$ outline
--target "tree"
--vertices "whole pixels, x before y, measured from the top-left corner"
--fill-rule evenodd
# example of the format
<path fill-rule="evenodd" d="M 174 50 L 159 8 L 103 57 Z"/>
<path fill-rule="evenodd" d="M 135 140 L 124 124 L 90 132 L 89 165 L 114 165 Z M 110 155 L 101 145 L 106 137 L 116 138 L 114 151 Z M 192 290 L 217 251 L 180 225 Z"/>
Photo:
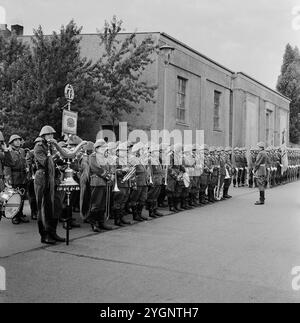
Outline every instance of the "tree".
<path fill-rule="evenodd" d="M 16 83 L 20 81 L 23 77 L 24 69 L 24 61 L 28 56 L 29 52 L 29 48 L 18 39 L 14 32 L 10 37 L 0 36 L 0 117 L 1 129 L 6 137 L 6 140 L 13 133 L 18 133 L 19 128 L 17 123 L 15 122 L 16 118 L 20 116 L 20 111 L 14 110 L 14 102 L 16 101 L 13 95 Z"/>
<path fill-rule="evenodd" d="M 48 124 L 52 126 L 59 132 L 61 128 L 62 107 L 66 105 L 66 100 L 64 96 L 64 89 L 67 83 L 74 85 L 75 95 L 74 103 L 72 105 L 72 110 L 79 112 L 79 118 L 78 133 L 87 137 L 95 137 L 89 133 L 89 127 L 85 127 L 85 120 L 91 118 L 95 102 L 94 98 L 95 90 L 95 86 L 91 74 L 93 67 L 92 62 L 80 56 L 80 36 L 81 28 L 77 27 L 73 20 L 66 27 L 62 26 L 59 34 L 55 32 L 50 36 L 45 36 L 41 27 L 34 31 L 34 36 L 32 37 L 31 50 L 29 54 L 22 60 L 23 68 L 23 77 L 15 83 L 12 93 L 13 99 L 11 103 L 14 112 L 18 112 L 14 119 L 9 122 L 9 127 L 14 127 L 14 123 L 19 125 L 19 133 L 31 142 L 37 136 L 39 131 L 43 125 Z M 101 112 L 98 107 L 97 112 Z"/>
<path fill-rule="evenodd" d="M 298 115 L 300 112 L 300 58 L 299 49 L 296 47 L 293 49 L 289 43 L 286 47 L 281 70 L 281 74 L 278 79 L 277 86 L 277 90 L 281 93 L 287 97 L 291 99 L 290 110 L 290 141 L 293 143 L 298 143 L 300 136 L 300 125 Z"/>
<path fill-rule="evenodd" d="M 106 20 L 103 32 L 99 33 L 101 50 L 101 57 L 96 64 L 93 75 L 99 89 L 100 94 L 103 99 L 102 104 L 102 108 L 105 112 L 106 119 L 110 121 L 114 128 L 124 113 L 139 113 L 143 110 L 139 105 L 142 101 L 147 102 L 154 102 L 154 96 L 157 85 L 150 85 L 141 78 L 143 72 L 149 64 L 153 63 L 153 54 L 158 49 L 153 40 L 150 36 L 144 38 L 139 44 L 135 33 L 131 34 L 121 41 L 119 35 L 121 31 L 123 22 L 114 16 L 109 24 Z"/>

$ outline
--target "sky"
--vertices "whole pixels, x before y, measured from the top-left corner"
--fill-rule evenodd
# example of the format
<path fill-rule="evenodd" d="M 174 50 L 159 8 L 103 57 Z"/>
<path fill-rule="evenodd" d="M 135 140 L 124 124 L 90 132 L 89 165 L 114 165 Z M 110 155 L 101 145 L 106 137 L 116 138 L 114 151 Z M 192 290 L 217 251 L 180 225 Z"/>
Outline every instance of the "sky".
<path fill-rule="evenodd" d="M 32 34 L 33 29 L 41 25 L 45 33 L 49 34 L 60 29 L 61 25 L 66 25 L 73 17 L 77 25 L 84 27 L 82 33 L 93 33 L 102 29 L 105 20 L 109 20 L 114 15 L 123 20 L 123 26 L 126 32 L 139 31 L 165 32 L 175 38 L 230 69 L 236 72 L 244 72 L 272 88 L 276 87 L 277 78 L 280 72 L 284 50 L 287 43 L 300 47 L 300 0 L 62 0 L 0 0 L 0 6 L 5 8 L 7 25 L 20 24 L 24 26 L 24 32 L 27 36 Z M 0 8 L 0 20 L 4 18 Z"/>

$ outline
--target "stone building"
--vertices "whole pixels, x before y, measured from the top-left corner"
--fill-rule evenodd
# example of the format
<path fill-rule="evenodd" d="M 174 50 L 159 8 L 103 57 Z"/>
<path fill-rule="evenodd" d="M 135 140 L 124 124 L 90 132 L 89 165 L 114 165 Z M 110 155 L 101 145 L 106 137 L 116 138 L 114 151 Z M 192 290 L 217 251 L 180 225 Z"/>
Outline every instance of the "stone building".
<path fill-rule="evenodd" d="M 144 37 L 151 35 L 160 48 L 166 45 L 174 48 L 168 65 L 165 64 L 165 58 L 161 52 L 154 55 L 154 63 L 147 67 L 143 75 L 143 79 L 152 85 L 157 85 L 155 103 L 141 103 L 144 112 L 138 115 L 124 115 L 121 121 L 127 121 L 132 127 L 149 131 L 155 129 L 159 130 L 163 129 L 172 130 L 176 129 L 185 130 L 204 130 L 205 143 L 216 146 L 244 146 L 248 148 L 254 145 L 259 141 L 264 141 L 269 145 L 277 146 L 283 143 L 288 144 L 289 122 L 289 108 L 290 100 L 279 93 L 242 72 L 237 73 L 225 67 L 165 33 L 153 32 L 155 33 L 137 33 L 137 38 L 140 42 Z M 81 34 L 81 55 L 96 61 L 100 56 L 101 52 L 99 35 L 95 34 Z M 99 128 L 108 129 L 112 126 L 104 119 Z M 24 41 L 30 42 L 30 36 L 21 36 Z M 125 38 L 129 34 L 123 33 L 119 38 Z"/>

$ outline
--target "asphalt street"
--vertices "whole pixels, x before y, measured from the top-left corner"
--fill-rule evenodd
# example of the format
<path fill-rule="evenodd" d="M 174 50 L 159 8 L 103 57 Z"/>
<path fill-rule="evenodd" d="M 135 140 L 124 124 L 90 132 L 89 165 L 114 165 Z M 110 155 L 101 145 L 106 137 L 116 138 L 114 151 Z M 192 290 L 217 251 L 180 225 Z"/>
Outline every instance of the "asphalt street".
<path fill-rule="evenodd" d="M 166 216 L 147 222 L 137 224 L 109 232 L 94 234 L 87 225 L 71 231 L 71 245 L 62 244 L 46 247 L 40 244 L 35 222 L 15 226 L 5 219 L 0 222 L 0 265 L 6 269 L 6 291 L 0 291 L 0 302 L 91 302 L 95 303 L 110 302 L 300 302 L 300 292 L 292 289 L 292 268 L 300 265 L 300 181 L 271 189 L 266 192 L 266 204 L 262 206 L 254 206 L 258 196 L 257 190 L 247 188 L 231 189 L 232 199 L 192 210 Z M 60 228 L 59 232 L 62 236 L 65 232 Z"/>

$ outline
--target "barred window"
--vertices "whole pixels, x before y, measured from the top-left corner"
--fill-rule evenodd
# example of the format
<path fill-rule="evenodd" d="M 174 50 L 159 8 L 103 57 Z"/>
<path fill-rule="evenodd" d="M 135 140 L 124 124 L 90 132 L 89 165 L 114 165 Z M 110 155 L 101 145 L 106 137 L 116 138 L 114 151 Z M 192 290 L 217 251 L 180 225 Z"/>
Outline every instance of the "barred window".
<path fill-rule="evenodd" d="M 184 122 L 186 122 L 186 96 L 187 80 L 183 78 L 179 77 L 178 76 L 178 80 L 177 99 L 177 115 L 176 117 L 177 121 Z"/>
<path fill-rule="evenodd" d="M 221 92 L 215 91 L 214 92 L 214 109 L 213 122 L 213 126 L 214 130 L 220 130 L 220 104 Z"/>

